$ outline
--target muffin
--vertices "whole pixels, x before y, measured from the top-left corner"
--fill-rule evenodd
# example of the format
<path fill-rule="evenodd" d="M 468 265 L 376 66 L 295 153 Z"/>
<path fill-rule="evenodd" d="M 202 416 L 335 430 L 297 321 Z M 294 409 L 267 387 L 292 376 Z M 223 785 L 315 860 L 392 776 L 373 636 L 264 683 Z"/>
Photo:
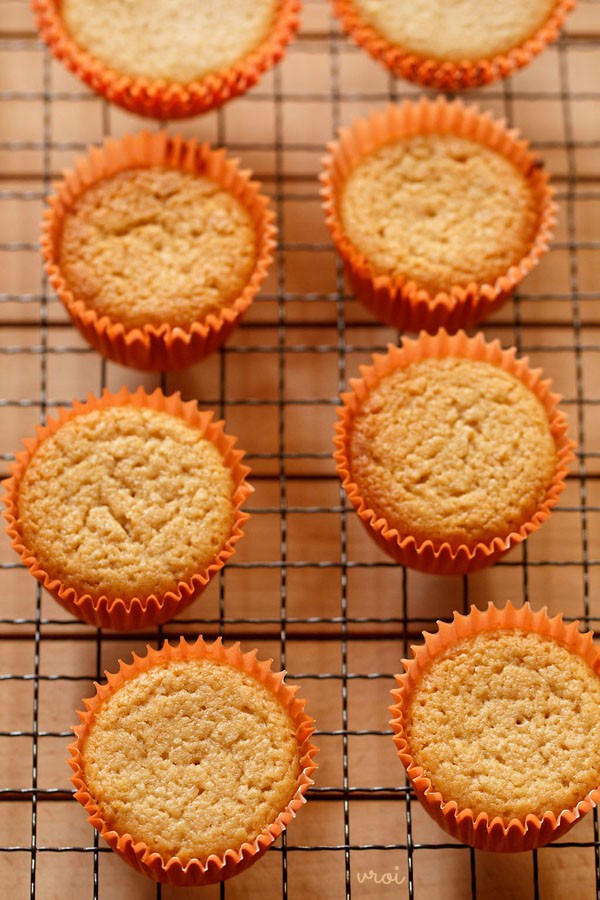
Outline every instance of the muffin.
<path fill-rule="evenodd" d="M 312 781 L 316 749 L 309 741 L 315 727 L 294 690 L 283 683 L 283 673 L 272 673 L 269 662 L 258 662 L 255 650 L 242 655 L 238 644 L 225 650 L 220 641 L 209 645 L 200 638 L 191 646 L 182 639 L 176 648 L 165 644 L 159 652 L 148 647 L 148 655 L 123 665 L 85 704 L 87 712 L 79 714 L 83 724 L 75 728 L 76 740 L 70 747 L 76 798 L 86 808 L 93 824 L 116 852 L 140 871 L 158 881 L 189 885 L 207 884 L 233 876 L 258 859 L 285 828 L 305 800 L 304 795 Z"/>
<path fill-rule="evenodd" d="M 244 92 L 281 58 L 298 27 L 299 0 L 239 0 L 223 13 L 222 4 L 214 0 L 148 0 L 144 5 L 118 0 L 108 4 L 90 0 L 33 0 L 41 35 L 53 53 L 75 74 L 101 95 L 135 113 L 160 118 L 186 117 L 205 112 Z"/>
<path fill-rule="evenodd" d="M 223 343 L 244 314 L 266 276 L 274 244 L 273 215 L 255 183 L 220 151 L 160 134 L 143 133 L 117 142 L 109 141 L 64 177 L 49 205 L 43 225 L 42 250 L 50 280 L 78 328 L 95 348 L 119 363 L 146 369 L 175 369 L 197 361 Z"/>
<path fill-rule="evenodd" d="M 460 574 L 493 562 L 512 545 L 524 540 L 547 517 L 562 488 L 571 451 L 564 416 L 556 408 L 557 399 L 538 375 L 514 358 L 514 351 L 502 351 L 497 343 L 486 344 L 481 335 L 471 339 L 462 332 L 451 338 L 443 331 L 434 339 L 423 334 L 417 341 L 404 341 L 402 349 L 390 346 L 387 356 L 376 357 L 374 366 L 362 369 L 363 379 L 352 383 L 352 393 L 344 396 L 335 440 L 337 468 L 348 496 L 368 530 L 391 555 L 405 565 L 440 574 Z"/>
<path fill-rule="evenodd" d="M 326 219 L 355 294 L 381 321 L 408 330 L 467 327 L 499 307 L 547 249 L 555 214 L 546 174 L 526 146 L 487 115 L 440 98 L 436 101 L 407 102 L 354 122 L 349 130 L 341 130 L 339 143 L 331 145 L 322 178 Z"/>
<path fill-rule="evenodd" d="M 556 39 L 567 14 L 575 5 L 575 0 L 533 0 L 527 3 L 511 0 L 503 2 L 468 0 L 459 4 L 449 4 L 439 0 L 423 0 L 417 3 L 399 0 L 333 0 L 334 11 L 340 18 L 345 29 L 358 44 L 397 75 L 425 85 L 447 90 L 476 87 L 506 76 L 526 65 L 550 43 Z"/>
<path fill-rule="evenodd" d="M 396 676 L 400 690 L 392 692 L 398 703 L 392 707 L 394 738 L 410 779 L 426 809 L 454 836 L 478 848 L 506 851 L 532 849 L 555 839 L 600 799 L 600 651 L 592 644 L 592 634 L 581 635 L 576 626 L 564 626 L 559 616 L 550 621 L 544 611 L 534 614 L 527 605 L 518 611 L 509 604 L 502 612 L 492 606 L 484 613 L 473 608 L 469 616 L 455 616 L 454 624 L 440 627 L 439 635 L 425 635 L 426 644 L 416 649 L 414 660 L 405 661 L 406 675 Z"/>
<path fill-rule="evenodd" d="M 106 392 L 100 401 L 93 398 L 49 423 L 18 457 L 5 500 L 13 545 L 34 576 L 72 613 L 91 624 L 122 629 L 147 627 L 166 621 L 192 601 L 232 554 L 246 516 L 239 507 L 250 491 L 244 477 L 249 470 L 240 463 L 243 454 L 232 449 L 234 441 L 223 434 L 222 423 L 211 423 L 212 413 L 199 413 L 194 403 L 183 404 L 177 395 L 167 398 L 159 391 L 149 396 L 140 389 L 133 397 L 125 389 L 115 396 Z"/>

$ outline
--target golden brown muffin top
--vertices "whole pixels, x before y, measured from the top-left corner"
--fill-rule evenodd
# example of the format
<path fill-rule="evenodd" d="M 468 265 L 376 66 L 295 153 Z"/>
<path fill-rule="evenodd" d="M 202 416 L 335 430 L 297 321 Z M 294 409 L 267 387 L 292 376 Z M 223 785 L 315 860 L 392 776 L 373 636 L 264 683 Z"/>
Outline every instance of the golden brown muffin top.
<path fill-rule="evenodd" d="M 127 681 L 103 702 L 94 719 L 82 751 L 86 785 L 109 824 L 122 833 L 128 833 L 165 857 L 205 858 L 212 853 L 220 855 L 230 848 L 237 850 L 245 841 L 252 841 L 284 810 L 295 794 L 300 770 L 300 758 L 294 722 L 275 696 L 260 681 L 228 664 L 207 659 L 172 662 L 152 668 Z"/>
<path fill-rule="evenodd" d="M 459 809 L 471 808 L 475 816 L 484 811 L 491 817 L 524 819 L 529 812 L 540 817 L 547 811 L 558 812 L 575 807 L 591 790 L 600 787 L 600 678 L 586 661 L 552 639 L 517 630 L 483 633 L 460 641 L 433 659 L 415 686 L 407 712 L 406 730 L 410 753 L 445 801 L 456 800 Z"/>
<path fill-rule="evenodd" d="M 277 8 L 277 0 L 239 0 L 227 5 L 226 16 L 222 0 L 146 0 L 142 3 L 123 0 L 61 0 L 61 14 L 67 29 L 76 44 L 113 70 L 130 77 L 186 84 L 233 65 L 257 48 L 267 36 L 273 24 Z"/>
<path fill-rule="evenodd" d="M 426 359 L 388 373 L 368 392 L 353 423 L 350 444 L 351 474 L 366 505 L 399 531 L 401 537 L 412 535 L 419 542 L 429 539 L 435 542 L 447 541 L 452 547 L 487 542 L 497 536 L 503 538 L 530 519 L 543 502 L 556 467 L 556 448 L 545 411 L 539 399 L 517 377 L 487 362 L 451 357 L 440 359 Z"/>
<path fill-rule="evenodd" d="M 231 534 L 233 518 L 233 478 L 216 447 L 193 426 L 171 414 L 129 406 L 98 409 L 72 418 L 38 446 L 23 476 L 18 497 L 18 518 L 25 546 L 32 551 L 47 572 L 80 593 L 128 599 L 163 593 L 205 568 L 215 559 Z"/>
<path fill-rule="evenodd" d="M 339 211 L 343 228 L 355 248 L 366 256 L 374 272 L 403 280 L 413 280 L 433 295 L 473 283 L 493 283 L 530 251 L 539 219 L 530 183 L 511 162 L 496 152 L 474 141 L 452 135 L 428 134 L 401 139 L 365 156 L 350 173 L 342 189 Z"/>
<path fill-rule="evenodd" d="M 475 60 L 504 53 L 524 42 L 538 31 L 551 14 L 557 0 L 501 0 L 459 0 L 453 3 L 446 0 L 353 0 L 353 4 L 363 20 L 388 41 L 407 51 L 426 58 L 459 62 L 463 60 Z"/>
<path fill-rule="evenodd" d="M 130 328 L 165 323 L 186 328 L 231 304 L 239 297 L 251 274 L 256 260 L 256 233 L 250 214 L 236 198 L 209 178 L 171 169 L 153 167 L 120 172 L 89 187 L 65 215 L 59 251 L 59 266 L 69 289 L 90 308 Z"/>

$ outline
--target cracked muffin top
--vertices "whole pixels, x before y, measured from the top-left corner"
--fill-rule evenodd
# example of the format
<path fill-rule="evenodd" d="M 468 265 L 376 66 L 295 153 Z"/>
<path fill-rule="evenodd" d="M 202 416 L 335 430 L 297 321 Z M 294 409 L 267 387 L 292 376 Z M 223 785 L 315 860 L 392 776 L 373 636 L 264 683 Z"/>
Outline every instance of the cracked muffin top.
<path fill-rule="evenodd" d="M 146 0 L 142 3 L 120 0 L 61 0 L 60 9 L 66 28 L 77 45 L 98 60 L 120 74 L 135 78 L 187 84 L 235 64 L 254 50 L 265 40 L 273 25 L 278 5 L 277 0 L 239 0 L 227 6 L 227 15 L 223 14 L 223 0 Z"/>
<path fill-rule="evenodd" d="M 455 357 L 425 359 L 388 373 L 368 391 L 354 419 L 350 441 L 351 474 L 365 504 L 399 532 L 400 538 L 410 535 L 418 540 L 469 546 L 505 537 L 529 520 L 542 505 L 556 468 L 556 447 L 545 409 L 534 393 L 519 378 L 488 362 Z"/>
<path fill-rule="evenodd" d="M 458 62 L 479 59 L 505 53 L 523 43 L 540 29 L 549 17 L 557 0 L 504 0 L 500 3 L 495 0 L 456 0 L 450 3 L 445 0 L 353 0 L 353 4 L 362 19 L 388 41 L 409 53 L 425 58 Z"/>
<path fill-rule="evenodd" d="M 460 810 L 470 808 L 475 818 L 482 811 L 507 823 L 512 818 L 524 819 L 529 813 L 542 817 L 544 813 L 572 809 L 592 790 L 600 786 L 600 677 L 587 662 L 554 639 L 516 629 L 482 633 L 463 639 L 429 661 L 414 688 L 407 711 L 406 734 L 411 756 L 446 802 L 455 800 Z"/>
<path fill-rule="evenodd" d="M 126 600 L 166 592 L 209 566 L 223 549 L 232 531 L 234 479 L 216 447 L 192 425 L 170 413 L 132 406 L 100 408 L 74 417 L 39 444 L 23 475 L 18 496 L 18 514 L 24 543 L 50 575 L 81 594 L 88 593 L 94 598 L 118 596 Z"/>
<path fill-rule="evenodd" d="M 353 246 L 365 256 L 375 275 L 387 275 L 403 282 L 412 281 L 433 295 L 471 284 L 492 284 L 527 255 L 535 237 L 539 216 L 531 184 L 512 162 L 493 150 L 474 141 L 454 135 L 433 133 L 408 137 L 383 146 L 360 160 L 343 185 L 339 206 L 340 221 Z"/>
<path fill-rule="evenodd" d="M 66 213 L 60 238 L 59 265 L 69 290 L 88 307 L 129 329 L 146 325 L 159 326 L 164 323 L 187 329 L 195 322 L 232 304 L 241 294 L 251 275 L 257 258 L 256 231 L 250 214 L 238 199 L 210 178 L 174 169 L 152 167 L 122 171 L 89 187 Z"/>
<path fill-rule="evenodd" d="M 157 665 L 132 677 L 105 699 L 96 713 L 82 750 L 82 764 L 87 787 L 108 824 L 121 833 L 128 833 L 165 857 L 178 856 L 182 861 L 239 849 L 244 842 L 254 840 L 284 810 L 296 792 L 300 770 L 300 755 L 294 721 L 275 695 L 254 677 L 230 664 L 209 659 L 189 660 Z"/>

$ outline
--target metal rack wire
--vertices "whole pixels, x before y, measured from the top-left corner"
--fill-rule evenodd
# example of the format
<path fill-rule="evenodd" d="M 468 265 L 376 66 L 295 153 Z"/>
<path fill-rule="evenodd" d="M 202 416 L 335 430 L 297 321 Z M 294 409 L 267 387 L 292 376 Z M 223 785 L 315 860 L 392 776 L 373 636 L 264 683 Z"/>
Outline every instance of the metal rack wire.
<path fill-rule="evenodd" d="M 126 898 L 202 896 L 283 898 L 400 897 L 600 897 L 600 843 L 596 813 L 550 849 L 501 859 L 477 853 L 447 839 L 412 800 L 390 740 L 386 708 L 393 673 L 422 628 L 474 602 L 531 600 L 598 629 L 600 422 L 600 291 L 592 270 L 600 247 L 600 88 L 600 4 L 583 0 L 560 41 L 523 73 L 468 97 L 521 127 L 552 170 L 562 213 L 554 247 L 519 295 L 482 327 L 544 367 L 562 393 L 579 450 L 563 502 L 542 530 L 490 571 L 464 579 L 426 578 L 401 569 L 382 555 L 361 532 L 336 479 L 329 448 L 338 395 L 363 361 L 399 336 L 375 322 L 347 293 L 339 264 L 323 227 L 316 177 L 324 144 L 342 123 L 376 105 L 418 94 L 416 88 L 391 78 L 341 35 L 323 0 L 307 0 L 301 33 L 282 64 L 251 92 L 214 114 L 168 127 L 225 145 L 256 171 L 277 206 L 280 241 L 273 276 L 239 331 L 218 355 L 183 373 L 146 376 L 107 363 L 79 339 L 45 281 L 37 255 L 38 214 L 59 170 L 90 142 L 149 125 L 113 109 L 64 73 L 39 43 L 24 1 L 0 2 L 0 269 L 4 273 L 0 296 L 0 464 L 5 474 L 19 441 L 58 407 L 107 386 L 158 384 L 216 410 L 247 450 L 256 489 L 247 536 L 220 577 L 181 618 L 151 634 L 117 635 L 75 623 L 37 587 L 3 540 L 0 558 L 0 889 L 4 896 Z M 220 887 L 178 893 L 149 883 L 130 872 L 102 845 L 71 797 L 64 751 L 76 708 L 105 669 L 145 643 L 197 632 L 254 645 L 289 669 L 318 720 L 321 770 L 310 801 L 281 843 L 247 873 Z"/>

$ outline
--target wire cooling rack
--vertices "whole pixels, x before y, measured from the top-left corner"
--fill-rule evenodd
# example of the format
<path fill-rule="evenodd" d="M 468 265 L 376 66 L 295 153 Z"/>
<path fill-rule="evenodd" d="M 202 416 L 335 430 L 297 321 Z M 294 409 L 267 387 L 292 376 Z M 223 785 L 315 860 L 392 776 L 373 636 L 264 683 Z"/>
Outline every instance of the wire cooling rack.
<path fill-rule="evenodd" d="M 486 336 L 514 345 L 555 380 L 580 449 L 559 508 L 544 527 L 492 569 L 463 579 L 427 577 L 396 567 L 363 533 L 338 484 L 331 458 L 331 438 L 338 396 L 360 364 L 399 335 L 375 322 L 348 294 L 319 209 L 317 177 L 325 143 L 339 126 L 379 105 L 419 93 L 415 87 L 396 81 L 342 36 L 324 0 L 306 2 L 301 33 L 283 63 L 254 89 L 217 112 L 168 128 L 225 145 L 257 174 L 276 204 L 281 239 L 270 279 L 242 326 L 219 354 L 183 372 L 151 377 L 107 363 L 83 342 L 49 289 L 40 266 L 37 241 L 41 212 L 52 181 L 90 142 L 146 127 L 160 127 L 109 107 L 51 60 L 37 37 L 27 3 L 0 1 L 0 319 L 0 464 L 4 474 L 21 439 L 59 406 L 109 388 L 161 385 L 218 412 L 247 451 L 255 487 L 250 522 L 235 557 L 196 603 L 157 633 L 122 635 L 94 630 L 68 617 L 18 563 L 3 535 L 0 552 L 0 892 L 6 898 L 150 898 L 154 897 L 373 898 L 591 898 L 600 896 L 600 846 L 596 813 L 582 822 L 565 839 L 539 852 L 502 857 L 474 852 L 448 839 L 412 799 L 391 742 L 387 709 L 393 674 L 421 629 L 474 603 L 530 600 L 598 629 L 600 505 L 600 289 L 597 278 L 600 237 L 600 4 L 582 0 L 559 43 L 510 80 L 467 95 L 522 129 L 544 157 L 553 175 L 561 210 L 554 247 L 514 299 L 482 326 Z M 256 647 L 288 669 L 317 719 L 320 769 L 310 800 L 281 842 L 257 866 L 223 886 L 192 890 L 157 887 L 129 869 L 101 844 L 71 795 L 65 749 L 80 701 L 92 692 L 91 682 L 146 643 L 199 632 Z"/>

